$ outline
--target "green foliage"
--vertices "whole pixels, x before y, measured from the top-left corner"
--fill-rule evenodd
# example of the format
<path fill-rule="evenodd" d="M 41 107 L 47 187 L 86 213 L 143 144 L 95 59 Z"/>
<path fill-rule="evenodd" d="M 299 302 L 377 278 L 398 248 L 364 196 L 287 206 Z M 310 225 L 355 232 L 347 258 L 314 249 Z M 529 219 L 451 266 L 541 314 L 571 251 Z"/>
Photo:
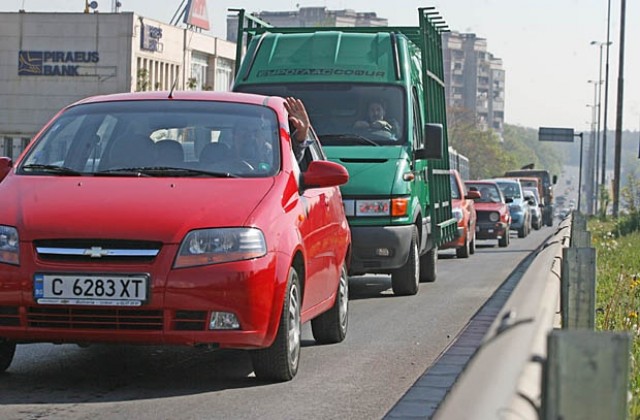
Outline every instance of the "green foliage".
<path fill-rule="evenodd" d="M 518 169 L 527 164 L 534 163 L 536 168 L 546 168 L 553 174 L 559 174 L 562 167 L 562 154 L 555 150 L 552 145 L 542 143 L 537 140 L 537 130 L 509 125 L 505 125 L 502 139 L 492 130 L 483 130 L 479 129 L 473 113 L 461 108 L 450 108 L 447 115 L 448 125 L 449 144 L 459 152 L 469 158 L 470 164 L 470 178 L 475 179 L 489 178 L 502 175 L 509 170 Z"/>
<path fill-rule="evenodd" d="M 147 69 L 142 68 L 137 71 L 136 88 L 136 92 L 144 91 L 148 90 L 149 84 L 149 73 Z"/>
<path fill-rule="evenodd" d="M 630 418 L 640 418 L 640 346 L 640 325 L 639 321 L 640 307 L 640 260 L 637 256 L 640 245 L 640 232 L 624 235 L 620 235 L 615 221 L 602 222 L 593 218 L 589 223 L 588 228 L 592 235 L 593 246 L 596 248 L 597 258 L 596 274 L 597 278 L 596 291 L 596 329 L 607 331 L 628 331 L 632 338 L 630 383 L 629 388 L 632 397 L 630 403 L 629 410 Z"/>

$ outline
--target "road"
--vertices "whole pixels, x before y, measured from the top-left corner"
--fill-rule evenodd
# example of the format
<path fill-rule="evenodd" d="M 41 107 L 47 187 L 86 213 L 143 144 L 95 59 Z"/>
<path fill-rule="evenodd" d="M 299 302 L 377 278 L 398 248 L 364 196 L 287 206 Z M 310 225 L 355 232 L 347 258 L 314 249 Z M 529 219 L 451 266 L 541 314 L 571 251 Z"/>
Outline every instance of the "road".
<path fill-rule="evenodd" d="M 513 232 L 509 248 L 498 248 L 494 241 L 479 241 L 477 252 L 468 259 L 457 259 L 451 250 L 440 251 L 437 282 L 421 284 L 419 294 L 409 297 L 397 297 L 392 294 L 389 275 L 355 277 L 350 280 L 350 321 L 347 339 L 338 345 L 315 345 L 308 324 L 303 327 L 303 346 L 298 376 L 292 382 L 273 384 L 255 381 L 248 355 L 241 351 L 212 351 L 204 349 L 97 345 L 84 348 L 72 345 L 33 344 L 19 346 L 13 363 L 5 375 L 0 375 L 0 418 L 5 419 L 206 419 L 369 419 L 382 418 L 436 359 L 455 339 L 468 322 L 524 258 L 536 249 L 555 229 L 547 227 L 531 233 L 527 238 L 518 239 Z"/>

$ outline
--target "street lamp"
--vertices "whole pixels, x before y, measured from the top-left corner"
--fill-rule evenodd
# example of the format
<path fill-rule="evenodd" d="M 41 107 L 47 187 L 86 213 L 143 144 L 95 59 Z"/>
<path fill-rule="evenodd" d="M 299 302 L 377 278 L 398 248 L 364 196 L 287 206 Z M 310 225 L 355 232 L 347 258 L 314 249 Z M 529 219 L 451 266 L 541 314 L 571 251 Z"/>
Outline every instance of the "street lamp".
<path fill-rule="evenodd" d="M 591 134 L 588 149 L 586 170 L 585 173 L 587 200 L 587 214 L 594 214 L 594 202 L 597 203 L 597 182 L 593 183 L 597 178 L 597 171 L 595 168 L 597 161 L 596 153 L 598 148 L 597 141 L 598 132 L 596 129 L 596 121 L 599 114 L 599 108 L 597 96 L 598 94 L 598 88 L 602 81 L 600 80 L 588 80 L 587 82 L 594 85 L 594 100 L 593 105 L 586 105 L 592 108 L 592 120 L 590 126 L 590 130 Z"/>
<path fill-rule="evenodd" d="M 607 42 L 591 41 L 589 45 L 595 45 L 599 46 L 599 69 L 598 82 L 597 107 L 596 150 L 594 176 L 595 198 L 596 196 L 594 212 L 597 213 L 598 210 L 600 190 L 598 180 L 598 173 L 600 166 L 600 140 L 601 136 L 604 136 L 602 141 L 603 155 L 602 181 L 604 184 L 604 176 L 605 172 L 604 163 L 604 157 L 607 153 L 603 150 L 606 146 L 606 134 L 603 130 L 601 134 L 602 94 L 602 85 L 605 81 L 602 79 L 603 49 L 604 46 L 610 46 L 612 42 Z M 606 113 L 606 108 L 604 112 Z"/>

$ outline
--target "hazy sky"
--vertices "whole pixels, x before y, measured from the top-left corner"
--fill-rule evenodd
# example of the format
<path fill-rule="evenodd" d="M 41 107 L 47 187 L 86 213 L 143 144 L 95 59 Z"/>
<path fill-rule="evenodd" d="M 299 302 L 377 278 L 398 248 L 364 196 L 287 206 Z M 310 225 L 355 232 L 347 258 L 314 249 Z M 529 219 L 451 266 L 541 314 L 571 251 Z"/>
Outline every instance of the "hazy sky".
<path fill-rule="evenodd" d="M 452 30 L 474 33 L 487 40 L 488 51 L 502 59 L 506 75 L 505 122 L 535 128 L 541 126 L 571 127 L 578 131 L 590 131 L 596 85 L 587 82 L 599 80 L 600 48 L 596 45 L 589 45 L 591 41 L 605 42 L 607 38 L 607 3 L 611 1 L 611 14 L 609 62 L 609 84 L 607 125 L 610 130 L 615 129 L 618 92 L 621 0 L 437 0 L 425 1 L 403 0 L 380 1 L 364 0 L 208 0 L 207 4 L 213 35 L 225 38 L 227 8 L 244 8 L 250 11 L 279 11 L 292 10 L 297 7 L 324 6 L 330 9 L 353 9 L 357 11 L 372 11 L 389 20 L 389 25 L 417 25 L 417 6 L 435 6 Z M 624 101 L 623 128 L 637 131 L 640 125 L 640 25 L 634 24 L 640 20 L 640 1 L 630 0 L 626 2 L 626 24 L 624 70 Z M 27 12 L 47 11 L 83 11 L 85 0 L 0 0 L 0 11 L 16 11 L 23 7 Z M 182 0 L 120 0 L 123 11 L 133 11 L 143 16 L 169 22 L 180 5 Z M 97 0 L 101 12 L 111 12 L 114 0 Z M 606 48 L 602 48 L 602 79 L 605 75 Z M 601 104 L 604 111 L 605 88 L 603 83 Z"/>

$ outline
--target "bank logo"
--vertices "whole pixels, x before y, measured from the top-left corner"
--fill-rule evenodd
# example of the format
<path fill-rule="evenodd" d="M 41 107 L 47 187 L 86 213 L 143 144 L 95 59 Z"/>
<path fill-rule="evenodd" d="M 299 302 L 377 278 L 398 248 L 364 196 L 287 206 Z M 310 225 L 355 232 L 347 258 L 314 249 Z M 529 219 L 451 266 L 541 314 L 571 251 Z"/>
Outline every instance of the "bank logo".
<path fill-rule="evenodd" d="M 31 75 L 43 75 L 43 52 L 31 51 L 19 51 L 19 58 L 18 75 L 22 75 L 26 76 Z"/>

